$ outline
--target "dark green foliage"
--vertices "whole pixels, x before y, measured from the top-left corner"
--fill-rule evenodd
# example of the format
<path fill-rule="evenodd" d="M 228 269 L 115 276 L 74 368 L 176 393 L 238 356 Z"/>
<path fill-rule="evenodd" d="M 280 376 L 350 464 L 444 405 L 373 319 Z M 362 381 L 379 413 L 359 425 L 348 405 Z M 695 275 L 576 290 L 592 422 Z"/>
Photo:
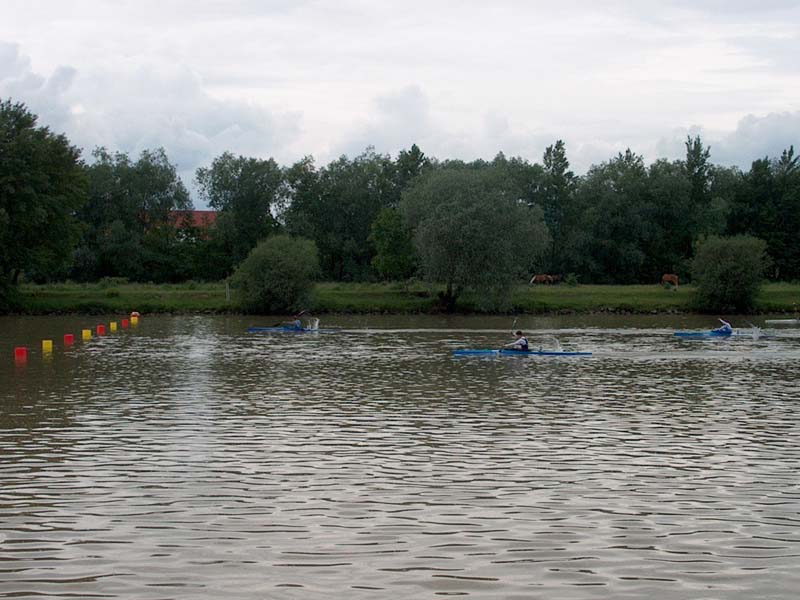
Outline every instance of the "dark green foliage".
<path fill-rule="evenodd" d="M 80 160 L 80 151 L 72 146 L 63 135 L 55 135 L 46 127 L 37 127 L 37 117 L 28 111 L 24 105 L 6 100 L 0 102 L 0 293 L 17 283 L 22 274 L 40 282 L 66 272 L 80 230 L 74 217 L 75 211 L 85 202 L 86 180 Z"/>
<path fill-rule="evenodd" d="M 277 231 L 278 224 L 273 213 L 278 207 L 284 192 L 284 179 L 282 170 L 273 159 L 265 160 L 234 155 L 226 152 L 214 160 L 211 167 L 198 169 L 196 179 L 202 195 L 207 201 L 210 207 L 220 212 L 216 224 L 214 235 L 221 243 L 229 255 L 231 267 L 242 261 L 260 240 Z"/>
<path fill-rule="evenodd" d="M 399 211 L 394 208 L 386 208 L 381 211 L 373 224 L 369 240 L 375 248 L 375 255 L 372 260 L 372 265 L 381 278 L 387 280 L 403 280 L 413 275 L 416 267 L 416 257 L 412 239 L 413 231 L 405 224 Z"/>
<path fill-rule="evenodd" d="M 749 236 L 736 236 L 728 238 L 712 236 L 698 242 L 692 264 L 692 277 L 696 290 L 695 300 L 697 309 L 712 312 L 746 312 L 752 309 L 762 281 L 763 274 L 769 263 L 766 251 L 766 243 L 762 240 Z"/>
<path fill-rule="evenodd" d="M 794 280 L 800 278 L 800 196 L 800 168 L 792 146 L 776 161 L 766 158 L 754 161 L 749 172 L 743 175 L 743 185 L 739 187 L 729 223 L 729 232 L 756 236 L 766 241 L 768 253 L 773 261 L 769 276 L 774 279 Z"/>
<path fill-rule="evenodd" d="M 591 168 L 579 187 L 575 201 L 572 207 L 568 265 L 583 281 L 606 283 L 634 283 L 646 278 L 647 262 L 646 246 L 653 238 L 652 221 L 648 218 L 649 206 L 647 183 L 647 172 L 642 157 L 628 150 L 624 154 L 620 154 L 613 160 Z"/>
<path fill-rule="evenodd" d="M 88 202 L 78 214 L 84 225 L 84 236 L 76 253 L 72 277 L 79 281 L 91 281 L 101 277 L 125 277 L 133 281 L 173 282 L 187 278 L 186 261 L 178 230 L 171 219 L 171 211 L 192 208 L 188 192 L 178 176 L 175 166 L 171 164 L 163 148 L 143 151 L 135 163 L 124 153 L 111 154 L 105 148 L 97 148 L 93 153 L 95 162 L 86 169 L 90 182 Z"/>
<path fill-rule="evenodd" d="M 246 312 L 267 314 L 295 312 L 306 302 L 319 268 L 317 250 L 313 241 L 284 235 L 275 235 L 259 243 L 239 266 L 232 277 L 232 285 L 236 292 L 240 307 Z"/>
<path fill-rule="evenodd" d="M 323 278 L 338 280 L 367 280 L 370 274 L 372 254 L 368 241 L 373 223 L 383 208 L 397 205 L 400 190 L 393 161 L 387 156 L 377 154 L 370 149 L 351 161 L 345 155 L 317 172 L 312 161 L 307 159 L 293 166 L 288 173 L 288 185 L 293 199 L 284 216 L 288 232 L 315 240 L 319 249 Z"/>
<path fill-rule="evenodd" d="M 486 305 L 502 306 L 506 282 L 531 271 L 555 274 L 573 273 L 583 283 L 658 283 L 663 273 L 675 273 L 687 281 L 697 240 L 709 236 L 747 234 L 764 240 L 771 260 L 769 279 L 800 280 L 800 161 L 791 146 L 780 157 L 755 160 L 748 172 L 713 165 L 711 151 L 699 137 L 687 138 L 682 160 L 657 160 L 649 165 L 632 150 L 593 167 L 581 178 L 573 174 L 561 139 L 546 148 L 540 165 L 499 152 L 492 161 L 435 160 L 413 145 L 393 159 L 369 148 L 354 158 L 342 157 L 318 168 L 310 156 L 285 169 L 274 161 L 223 154 L 196 174 L 202 196 L 219 214 L 212 228 L 176 224 L 174 211 L 191 208 L 189 196 L 163 149 L 147 150 L 136 159 L 98 147 L 91 165 L 83 168 L 78 153 L 64 138 L 36 125 L 36 118 L 20 104 L 0 102 L 0 295 L 20 280 L 43 282 L 71 278 L 87 282 L 103 277 L 124 277 L 134 281 L 176 282 L 191 279 L 205 281 L 225 279 L 259 241 L 282 231 L 315 241 L 323 276 L 330 281 L 364 281 L 408 278 L 421 263 L 427 278 L 445 282 L 444 303 L 452 307 L 462 288 L 480 289 Z M 507 242 L 532 237 L 536 240 L 530 248 Z M 512 255 L 525 262 L 524 268 L 510 259 Z M 542 235 L 541 218 L 551 235 Z"/>
<path fill-rule="evenodd" d="M 466 289 L 476 292 L 484 308 L 503 308 L 508 305 L 510 290 L 513 284 L 528 276 L 537 260 L 544 254 L 550 239 L 539 209 L 529 207 L 511 192 L 512 185 L 503 169 L 495 166 L 465 167 L 452 166 L 434 170 L 423 176 L 402 196 L 401 213 L 415 232 L 414 240 L 425 280 L 446 285 L 442 300 L 445 309 L 452 311 L 460 294 Z"/>

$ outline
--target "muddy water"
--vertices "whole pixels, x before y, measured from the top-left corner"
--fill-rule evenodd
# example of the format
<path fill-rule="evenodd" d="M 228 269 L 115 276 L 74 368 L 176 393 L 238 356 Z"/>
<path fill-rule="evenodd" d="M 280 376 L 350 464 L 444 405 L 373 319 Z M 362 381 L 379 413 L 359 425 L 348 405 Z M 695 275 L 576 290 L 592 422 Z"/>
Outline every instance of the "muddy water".
<path fill-rule="evenodd" d="M 800 329 L 783 329 L 774 338 L 682 341 L 670 335 L 674 328 L 714 326 L 707 318 L 522 318 L 518 322 L 535 346 L 593 351 L 591 358 L 452 357 L 452 348 L 492 348 L 507 340 L 511 319 L 330 317 L 322 324 L 340 331 L 315 334 L 248 334 L 246 328 L 271 319 L 171 317 L 144 317 L 138 328 L 62 348 L 61 336 L 103 320 L 52 317 L 0 320 L 0 598 L 432 598 L 436 597 L 584 599 L 595 598 L 795 598 L 800 582 L 800 384 Z M 26 364 L 15 364 L 10 352 L 15 344 L 33 347 Z M 52 356 L 37 351 L 43 336 L 57 340 Z"/>

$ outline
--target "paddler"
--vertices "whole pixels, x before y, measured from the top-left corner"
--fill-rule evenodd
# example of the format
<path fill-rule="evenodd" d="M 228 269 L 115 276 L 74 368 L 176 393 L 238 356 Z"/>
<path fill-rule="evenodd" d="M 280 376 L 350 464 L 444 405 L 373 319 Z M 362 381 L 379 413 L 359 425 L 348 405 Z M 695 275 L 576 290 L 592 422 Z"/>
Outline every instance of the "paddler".
<path fill-rule="evenodd" d="M 504 345 L 505 349 L 520 351 L 529 351 L 529 344 L 527 338 L 523 334 L 521 330 L 518 330 L 514 332 L 515 339 L 511 342 Z"/>
<path fill-rule="evenodd" d="M 733 329 L 730 323 L 720 318 L 717 319 L 723 324 L 714 330 L 722 334 L 728 335 L 733 333 Z"/>

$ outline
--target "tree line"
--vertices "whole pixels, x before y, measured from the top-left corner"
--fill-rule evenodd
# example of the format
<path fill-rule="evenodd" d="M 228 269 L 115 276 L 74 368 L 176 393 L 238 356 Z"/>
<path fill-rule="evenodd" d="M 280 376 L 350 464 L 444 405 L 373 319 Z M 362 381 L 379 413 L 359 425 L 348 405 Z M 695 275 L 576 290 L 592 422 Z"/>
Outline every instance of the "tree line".
<path fill-rule="evenodd" d="M 313 241 L 322 279 L 340 281 L 402 280 L 416 275 L 445 284 L 444 302 L 454 302 L 461 290 L 470 287 L 484 289 L 489 300 L 536 272 L 560 274 L 584 283 L 657 283 L 664 272 L 688 278 L 698 242 L 710 236 L 754 236 L 764 241 L 770 261 L 769 279 L 792 280 L 800 279 L 800 169 L 792 146 L 777 157 L 756 158 L 748 171 L 712 164 L 710 150 L 699 137 L 687 138 L 685 157 L 679 160 L 659 159 L 649 165 L 631 149 L 592 167 L 581 177 L 571 171 L 564 142 L 557 141 L 546 149 L 540 163 L 499 153 L 493 160 L 462 161 L 432 158 L 415 145 L 392 157 L 369 148 L 356 157 L 343 156 L 323 166 L 309 156 L 285 167 L 272 160 L 224 153 L 197 171 L 193 183 L 204 202 L 218 214 L 212 228 L 175 218 L 175 212 L 194 208 L 188 191 L 163 148 L 146 150 L 137 157 L 96 147 L 87 161 L 64 135 L 52 133 L 22 103 L 0 101 L 0 289 L 7 290 L 22 279 L 39 282 L 66 280 L 93 281 L 106 277 L 155 282 L 214 281 L 229 277 L 261 240 L 281 234 Z"/>

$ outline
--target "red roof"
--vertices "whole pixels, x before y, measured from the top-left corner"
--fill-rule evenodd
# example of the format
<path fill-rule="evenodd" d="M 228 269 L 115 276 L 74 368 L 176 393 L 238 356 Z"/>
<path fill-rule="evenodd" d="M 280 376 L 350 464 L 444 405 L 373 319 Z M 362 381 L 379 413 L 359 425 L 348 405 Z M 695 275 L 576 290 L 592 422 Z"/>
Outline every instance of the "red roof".
<path fill-rule="evenodd" d="M 175 211 L 170 211 L 170 216 L 177 227 L 185 226 L 187 225 L 199 228 L 208 228 L 215 224 L 218 212 L 209 210 L 194 210 L 190 211 L 184 210 L 179 210 Z"/>

